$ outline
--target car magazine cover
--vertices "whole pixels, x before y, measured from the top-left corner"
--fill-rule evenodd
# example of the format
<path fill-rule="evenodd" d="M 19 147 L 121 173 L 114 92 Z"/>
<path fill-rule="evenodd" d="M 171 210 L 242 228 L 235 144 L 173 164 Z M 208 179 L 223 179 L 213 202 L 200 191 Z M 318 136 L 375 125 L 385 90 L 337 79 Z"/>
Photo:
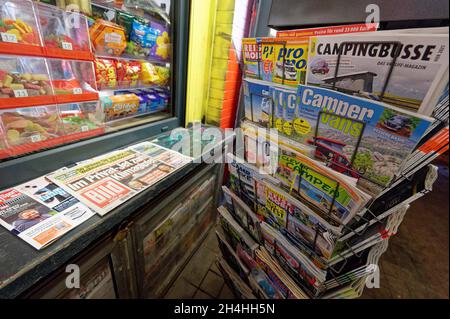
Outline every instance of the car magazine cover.
<path fill-rule="evenodd" d="M 328 88 L 334 88 L 344 93 L 381 101 L 396 107 L 430 116 L 439 97 L 434 92 L 448 69 L 449 52 L 448 43 L 448 34 L 407 34 L 385 31 L 342 35 L 311 37 L 309 48 L 309 57 L 307 77 L 307 85 L 313 85 Z M 392 74 L 389 73 L 392 65 Z M 338 56 L 340 60 L 338 65 Z"/>
<path fill-rule="evenodd" d="M 177 169 L 183 167 L 192 161 L 192 158 L 171 150 L 155 144 L 150 142 L 143 142 L 136 145 L 131 146 L 130 149 L 140 153 L 144 154 L 157 160 L 172 166 Z"/>
<path fill-rule="evenodd" d="M 286 189 L 290 190 L 290 194 L 306 203 L 311 204 L 313 209 L 317 209 L 326 214 L 332 214 L 340 223 L 345 224 L 354 217 L 359 210 L 365 206 L 371 197 L 356 188 L 354 184 L 350 182 L 345 178 L 338 175 L 338 173 L 307 157 L 287 147 L 281 145 L 279 149 L 277 170 L 274 176 L 280 181 Z"/>
<path fill-rule="evenodd" d="M 299 130 L 300 142 L 316 146 L 315 154 L 316 158 L 327 163 L 328 167 L 339 172 L 355 178 L 360 178 L 358 182 L 364 189 L 373 192 L 376 186 L 383 188 L 388 186 L 404 161 L 413 150 L 434 119 L 419 114 L 410 112 L 379 102 L 353 96 L 327 89 L 311 86 L 298 85 L 298 107 L 297 112 L 301 126 Z"/>
<path fill-rule="evenodd" d="M 162 179 L 175 170 L 175 168 L 164 163 L 155 160 L 143 154 L 130 150 L 122 150 L 113 152 L 99 157 L 92 161 L 70 168 L 49 175 L 49 179 L 85 204 L 99 214 L 104 215 L 121 204 L 145 189 Z"/>
<path fill-rule="evenodd" d="M 0 224 L 38 250 L 48 245 L 66 233 L 94 215 L 92 211 L 72 197 L 61 191 L 53 184 L 47 182 L 43 177 L 23 185 L 0 192 Z M 27 194 L 19 190 L 31 185 L 39 188 Z M 52 191 L 54 196 L 59 198 L 52 199 Z M 38 195 L 28 195 L 33 193 Z M 46 200 L 47 204 L 42 200 Z"/>
<path fill-rule="evenodd" d="M 325 220 L 304 204 L 278 187 L 262 180 L 256 183 L 258 210 L 258 214 L 264 216 L 266 221 L 272 226 L 280 230 L 285 230 L 306 245 L 320 257 L 326 259 L 330 258 L 336 244 L 336 240 L 341 231 L 340 224 L 331 219 Z"/>

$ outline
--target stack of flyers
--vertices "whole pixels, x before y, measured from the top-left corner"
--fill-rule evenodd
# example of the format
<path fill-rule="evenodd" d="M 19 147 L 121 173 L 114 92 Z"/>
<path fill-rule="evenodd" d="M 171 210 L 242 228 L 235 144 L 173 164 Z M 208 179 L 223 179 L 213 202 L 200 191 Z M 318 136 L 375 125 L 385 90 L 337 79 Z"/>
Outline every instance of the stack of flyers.
<path fill-rule="evenodd" d="M 371 197 L 355 187 L 356 181 L 334 171 L 288 147 L 280 145 L 278 156 L 278 163 L 276 172 L 274 175 L 290 193 L 300 200 L 308 204 L 313 208 L 327 214 L 332 214 L 341 224 L 346 224 L 367 204 Z"/>
<path fill-rule="evenodd" d="M 336 244 L 336 240 L 341 233 L 342 227 L 337 221 L 329 216 L 326 217 L 328 221 L 320 216 L 307 206 L 280 188 L 264 180 L 257 181 L 257 189 L 258 213 L 266 218 L 267 223 L 280 230 L 285 230 L 302 243 L 309 247 L 309 249 L 323 259 L 328 259 L 331 257 Z"/>
<path fill-rule="evenodd" d="M 307 85 L 315 85 L 327 88 L 334 88 L 345 93 L 378 100 L 397 107 L 427 115 L 431 115 L 439 97 L 438 87 L 448 72 L 449 50 L 449 41 L 448 34 L 442 34 L 420 30 L 415 33 L 405 33 L 398 29 L 398 32 L 388 31 L 341 35 L 310 37 Z"/>
<path fill-rule="evenodd" d="M 116 151 L 96 158 L 73 167 L 57 171 L 48 176 L 49 179 L 102 216 L 109 212 L 142 191 L 153 185 L 173 172 L 175 168 L 169 165 L 151 158 L 147 156 L 128 149 L 129 150 Z"/>
<path fill-rule="evenodd" d="M 44 177 L 41 177 L 34 180 L 10 189 L 0 192 L 0 223 L 6 228 L 37 249 L 40 249 L 50 244 L 94 215 L 94 213 L 87 207 L 65 191 Z"/>
<path fill-rule="evenodd" d="M 167 164 L 177 169 L 181 168 L 188 164 L 194 160 L 192 158 L 171 150 L 155 144 L 150 142 L 143 142 L 138 144 L 137 144 L 130 147 L 131 150 L 144 154 L 166 164 Z"/>
<path fill-rule="evenodd" d="M 400 168 L 403 162 L 414 149 L 434 119 L 419 114 L 406 111 L 386 104 L 352 96 L 331 90 L 315 87 L 299 85 L 298 90 L 298 116 L 302 124 L 300 133 L 302 133 L 301 142 L 315 145 L 315 157 L 326 162 L 330 168 L 355 178 L 359 178 L 358 185 L 367 191 L 376 194 L 384 188 L 389 186 L 393 178 Z"/>

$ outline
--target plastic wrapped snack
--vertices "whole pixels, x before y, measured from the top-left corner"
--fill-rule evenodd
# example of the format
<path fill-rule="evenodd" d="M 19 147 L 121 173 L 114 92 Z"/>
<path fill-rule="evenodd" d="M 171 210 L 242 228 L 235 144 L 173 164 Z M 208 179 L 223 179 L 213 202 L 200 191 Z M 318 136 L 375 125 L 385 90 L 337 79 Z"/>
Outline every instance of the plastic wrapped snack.
<path fill-rule="evenodd" d="M 95 59 L 94 63 L 97 86 L 99 90 L 108 89 L 116 89 L 118 86 L 117 72 L 115 60 L 105 59 Z"/>
<path fill-rule="evenodd" d="M 51 106 L 33 107 L 11 110 L 4 110 L 0 112 L 0 117 L 4 127 L 7 142 L 11 148 L 12 147 L 30 143 L 35 143 L 47 141 L 62 136 L 64 133 L 62 125 L 55 105 Z"/>
<path fill-rule="evenodd" d="M 149 22 L 141 19 L 136 21 L 136 18 L 133 22 L 130 35 L 130 40 L 127 46 L 126 53 L 134 56 L 145 57 L 149 56 L 154 59 L 164 61 L 168 60 L 170 56 L 170 40 L 168 31 L 163 25 L 153 22 Z"/>
<path fill-rule="evenodd" d="M 126 40 L 125 32 L 124 28 L 114 23 L 108 21 L 102 20 L 97 20 L 90 28 L 90 36 L 92 44 L 96 53 L 101 54 L 115 56 L 120 56 L 124 51 L 127 45 Z"/>
<path fill-rule="evenodd" d="M 137 115 L 140 105 L 140 101 L 138 97 L 134 94 L 123 94 L 107 97 L 103 97 L 100 99 L 105 118 L 105 122 L 108 122 L 125 118 L 130 117 Z"/>
<path fill-rule="evenodd" d="M 127 88 L 139 86 L 141 81 L 142 66 L 140 61 L 126 60 L 117 60 L 116 63 L 117 74 L 118 86 L 121 88 Z"/>

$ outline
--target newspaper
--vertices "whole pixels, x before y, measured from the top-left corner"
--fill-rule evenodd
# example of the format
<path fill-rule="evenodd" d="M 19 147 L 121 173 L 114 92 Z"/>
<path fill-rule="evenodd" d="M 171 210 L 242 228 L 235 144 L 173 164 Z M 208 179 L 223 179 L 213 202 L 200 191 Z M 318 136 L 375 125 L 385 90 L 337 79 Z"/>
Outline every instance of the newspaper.
<path fill-rule="evenodd" d="M 90 209 L 65 191 L 44 177 L 41 177 L 34 180 L 10 189 L 0 192 L 0 224 L 38 250 L 47 246 L 94 215 Z"/>
<path fill-rule="evenodd" d="M 430 116 L 439 96 L 434 92 L 448 70 L 449 52 L 449 41 L 448 34 L 425 33 L 405 33 L 400 30 L 397 32 L 385 31 L 354 34 L 314 37 L 310 38 L 307 78 L 307 85 L 316 85 L 328 88 L 334 87 L 346 93 L 379 100 L 394 106 Z M 339 53 L 341 54 L 337 75 L 336 70 Z M 390 68 L 395 63 L 390 77 Z M 385 93 L 381 98 L 381 93 L 385 87 Z"/>
<path fill-rule="evenodd" d="M 142 191 L 153 185 L 173 172 L 176 168 L 129 149 L 127 150 L 117 151 L 110 153 L 74 167 L 59 171 L 49 175 L 48 178 L 102 216 L 109 212 Z"/>
<path fill-rule="evenodd" d="M 171 166 L 175 168 L 175 169 L 179 169 L 183 167 L 192 162 L 193 158 L 184 155 L 174 151 L 158 145 L 150 142 L 144 142 L 134 145 L 128 148 L 135 151 L 146 155 Z"/>

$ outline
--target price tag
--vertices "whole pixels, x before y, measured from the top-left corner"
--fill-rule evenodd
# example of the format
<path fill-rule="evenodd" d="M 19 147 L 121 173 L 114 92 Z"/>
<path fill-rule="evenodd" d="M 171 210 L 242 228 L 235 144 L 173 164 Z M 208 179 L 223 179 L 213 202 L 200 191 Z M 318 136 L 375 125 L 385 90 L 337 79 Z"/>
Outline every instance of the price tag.
<path fill-rule="evenodd" d="M 30 136 L 30 138 L 33 143 L 41 141 L 41 136 L 37 134 L 35 135 Z"/>
<path fill-rule="evenodd" d="M 120 34 L 116 33 L 112 32 L 114 33 L 109 33 L 105 34 L 105 40 L 103 40 L 107 43 L 114 43 L 121 44 L 122 42 L 122 38 Z"/>
<path fill-rule="evenodd" d="M 72 43 L 68 42 L 64 42 L 64 41 L 60 44 L 62 45 L 62 49 L 67 50 L 73 50 L 72 45 Z"/>
<path fill-rule="evenodd" d="M 14 96 L 18 98 L 23 97 L 28 97 L 28 93 L 27 90 L 23 89 L 16 89 L 18 90 L 13 90 L 14 94 Z"/>
<path fill-rule="evenodd" d="M 18 43 L 17 38 L 15 34 L 8 33 L 4 33 L 2 31 L 1 35 L 1 38 L 3 42 Z"/>
<path fill-rule="evenodd" d="M 82 126 L 81 127 L 81 132 L 85 132 L 89 131 L 89 127 L 86 125 Z"/>
<path fill-rule="evenodd" d="M 73 90 L 73 94 L 82 94 L 83 92 L 81 88 L 74 88 Z"/>

